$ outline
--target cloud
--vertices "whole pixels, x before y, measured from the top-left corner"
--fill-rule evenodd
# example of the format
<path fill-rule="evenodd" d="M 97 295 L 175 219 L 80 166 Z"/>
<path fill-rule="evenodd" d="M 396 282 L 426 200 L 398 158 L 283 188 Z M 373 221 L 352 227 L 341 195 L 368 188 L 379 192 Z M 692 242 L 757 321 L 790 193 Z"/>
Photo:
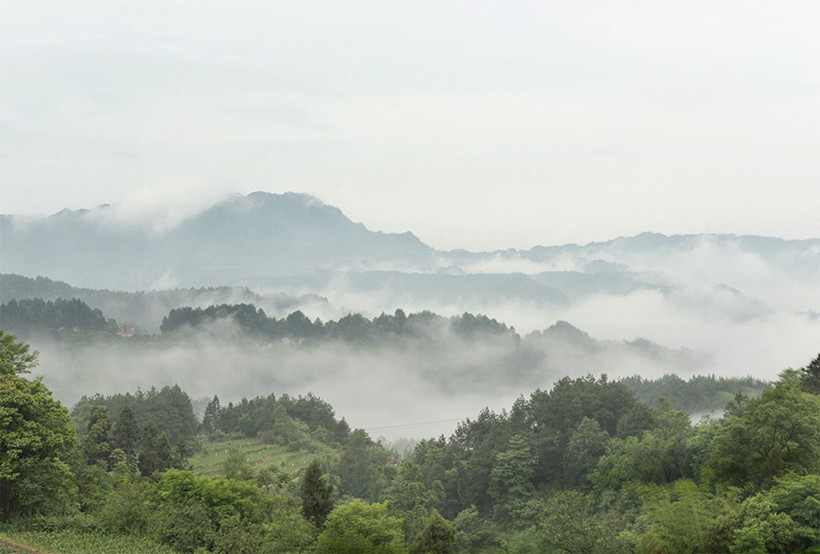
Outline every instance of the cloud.
<path fill-rule="evenodd" d="M 153 234 L 162 234 L 178 226 L 181 222 L 206 210 L 217 202 L 226 198 L 227 193 L 218 189 L 210 189 L 203 191 L 195 180 L 187 179 L 183 176 L 174 176 L 156 183 L 139 185 L 128 190 L 119 204 L 88 212 L 88 216 L 103 225 L 142 229 Z M 172 276 L 166 274 L 157 284 L 157 288 L 170 288 L 175 282 Z"/>

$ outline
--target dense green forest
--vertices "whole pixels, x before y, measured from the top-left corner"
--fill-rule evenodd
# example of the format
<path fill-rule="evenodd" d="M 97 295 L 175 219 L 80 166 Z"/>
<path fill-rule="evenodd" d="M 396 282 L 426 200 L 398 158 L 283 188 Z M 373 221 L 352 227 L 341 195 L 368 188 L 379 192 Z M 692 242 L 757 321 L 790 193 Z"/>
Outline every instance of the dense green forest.
<path fill-rule="evenodd" d="M 0 330 L 0 536 L 50 551 L 264 552 L 820 552 L 820 356 L 801 369 L 786 370 L 755 399 L 737 393 L 727 405 L 723 417 L 692 424 L 688 415 L 662 399 L 653 406 L 640 402 L 625 381 L 611 381 L 604 377 L 563 378 L 549 390 L 537 390 L 500 413 L 485 410 L 460 424 L 452 436 L 423 440 L 402 459 L 361 430 L 351 430 L 320 397 L 270 394 L 225 405 L 212 397 L 200 422 L 186 393 L 177 387 L 107 396 L 86 396 L 70 410 L 56 402 L 41 381 L 25 375 L 37 364 L 37 355 L 12 336 Z M 200 469 L 216 462 L 216 473 Z"/>
<path fill-rule="evenodd" d="M 170 309 L 185 306 L 244 302 L 262 305 L 271 310 L 287 314 L 302 305 L 327 306 L 327 299 L 311 294 L 296 297 L 280 293 L 260 295 L 245 287 L 233 286 L 170 289 L 129 292 L 118 290 L 103 290 L 78 287 L 41 276 L 33 278 L 15 274 L 0 273 L 0 304 L 6 304 L 14 300 L 38 299 L 51 300 L 76 298 L 124 324 L 133 325 L 142 330 L 157 332 L 162 318 Z"/>
<path fill-rule="evenodd" d="M 4 328 L 13 330 L 19 334 L 24 335 L 39 331 L 45 331 L 55 333 L 63 332 L 104 333 L 117 333 L 119 328 L 115 320 L 105 318 L 101 310 L 90 308 L 87 304 L 76 298 L 67 299 L 61 298 L 46 301 L 40 298 L 13 300 L 0 306 Z"/>

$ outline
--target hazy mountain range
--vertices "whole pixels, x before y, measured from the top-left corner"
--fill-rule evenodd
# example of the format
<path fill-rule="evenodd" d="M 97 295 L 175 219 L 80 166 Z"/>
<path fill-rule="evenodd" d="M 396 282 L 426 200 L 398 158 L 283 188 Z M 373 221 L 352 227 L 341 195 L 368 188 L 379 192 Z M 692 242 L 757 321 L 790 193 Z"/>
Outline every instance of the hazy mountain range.
<path fill-rule="evenodd" d="M 31 277 L 40 275 L 72 284 L 72 292 L 112 317 L 156 329 L 162 314 L 182 303 L 197 306 L 225 302 L 250 302 L 279 317 L 295 308 L 325 320 L 355 311 L 371 317 L 382 312 L 431 310 L 446 316 L 468 312 L 488 314 L 526 334 L 566 320 L 601 340 L 631 341 L 641 337 L 673 349 L 688 348 L 707 355 L 694 371 L 715 371 L 773 377 L 784 362 L 803 366 L 820 349 L 820 239 L 790 240 L 767 237 L 703 234 L 671 236 L 649 233 L 583 245 L 572 244 L 488 252 L 438 251 L 411 234 L 376 233 L 347 218 L 340 210 L 305 194 L 237 194 L 169 227 L 123 218 L 117 207 L 103 206 L 87 210 L 65 210 L 45 218 L 0 215 L 0 272 Z M 106 297 L 101 289 L 128 291 L 134 298 Z M 590 371 L 629 372 L 628 368 L 589 367 Z"/>
<path fill-rule="evenodd" d="M 343 302 L 352 294 L 365 294 L 393 300 L 415 305 L 517 300 L 542 305 L 564 305 L 596 294 L 623 295 L 642 290 L 672 291 L 689 277 L 675 273 L 675 264 L 691 265 L 719 261 L 737 266 L 736 262 L 773 267 L 798 280 L 813 279 L 820 275 L 820 239 L 792 240 L 753 236 L 709 235 L 666 236 L 650 233 L 586 245 L 540 246 L 527 250 L 509 250 L 489 252 L 438 251 L 426 245 L 411 233 L 393 234 L 374 232 L 346 217 L 342 211 L 301 193 L 273 194 L 258 192 L 245 196 L 235 195 L 165 231 L 120 220 L 111 205 L 88 210 L 65 210 L 45 218 L 0 215 L 0 271 L 30 276 L 42 275 L 84 287 L 100 289 L 145 290 L 177 287 L 250 286 L 257 290 L 300 294 L 315 293 L 334 298 L 333 289 L 344 289 Z M 705 285 L 723 288 L 735 296 L 747 294 L 743 282 L 720 267 L 698 268 Z M 713 260 L 694 260 L 702 254 L 711 255 Z M 759 307 L 750 299 L 751 311 L 757 314 Z"/>
<path fill-rule="evenodd" d="M 233 399 L 263 391 L 317 392 L 362 425 L 384 421 L 384 413 L 394 413 L 396 423 L 467 415 L 486 405 L 500 410 L 525 390 L 549 386 L 559 376 L 605 373 L 613 377 L 710 374 L 774 379 L 784 367 L 803 367 L 820 352 L 820 239 L 791 240 L 763 237 L 702 234 L 670 236 L 648 233 L 596 243 L 489 252 L 437 251 L 411 234 L 374 233 L 334 208 L 306 195 L 256 193 L 232 197 L 170 227 L 123 218 L 115 206 L 64 212 L 42 218 L 0 215 L 0 299 L 77 297 L 122 323 L 136 324 L 139 332 L 157 332 L 162 317 L 173 307 L 247 302 L 263 308 L 269 316 L 283 317 L 296 309 L 325 322 L 356 311 L 369 318 L 401 308 L 408 313 L 429 310 L 446 317 L 466 313 L 483 314 L 515 327 L 524 348 L 482 341 L 446 340 L 444 349 L 380 347 L 368 350 L 331 342 L 308 349 L 286 344 L 252 346 L 214 341 L 227 332 L 221 326 L 187 344 L 126 342 L 104 348 L 36 341 L 45 380 L 63 400 L 72 400 L 78 388 L 93 386 L 103 393 L 178 382 L 196 395 L 211 396 L 217 391 Z"/>

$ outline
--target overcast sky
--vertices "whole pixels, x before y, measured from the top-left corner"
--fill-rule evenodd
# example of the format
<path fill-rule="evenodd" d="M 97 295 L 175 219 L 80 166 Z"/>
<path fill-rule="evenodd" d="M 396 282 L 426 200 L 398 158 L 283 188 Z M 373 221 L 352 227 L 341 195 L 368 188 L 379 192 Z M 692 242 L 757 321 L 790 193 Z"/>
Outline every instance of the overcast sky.
<path fill-rule="evenodd" d="M 113 202 L 140 214 L 185 213 L 233 192 L 311 192 L 376 231 L 411 231 L 436 248 L 488 249 L 598 240 L 645 231 L 749 233 L 799 238 L 820 235 L 820 2 L 720 1 L 413 2 L 61 1 L 0 0 L 0 213 L 46 213 Z"/>

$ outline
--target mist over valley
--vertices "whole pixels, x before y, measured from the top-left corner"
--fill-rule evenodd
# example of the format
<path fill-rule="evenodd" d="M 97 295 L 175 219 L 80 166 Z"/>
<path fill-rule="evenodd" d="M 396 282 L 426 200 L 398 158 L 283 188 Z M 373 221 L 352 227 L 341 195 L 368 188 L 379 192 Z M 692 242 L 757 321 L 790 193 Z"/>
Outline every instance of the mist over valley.
<path fill-rule="evenodd" d="M 256 193 L 231 197 L 166 227 L 120 218 L 112 205 L 77 211 L 66 210 L 46 218 L 2 216 L 2 276 L 0 300 L 77 298 L 123 325 L 135 326 L 137 340 L 84 345 L 34 335 L 30 342 L 41 354 L 39 373 L 60 399 L 70 404 L 90 390 L 106 393 L 177 383 L 197 398 L 220 394 L 227 402 L 263 392 L 315 393 L 332 403 L 354 425 L 389 435 L 431 436 L 452 431 L 457 421 L 487 406 L 498 411 L 529 390 L 548 388 L 560 377 L 606 374 L 612 378 L 710 375 L 772 379 L 785 367 L 799 367 L 812 357 L 820 333 L 820 241 L 710 234 L 669 236 L 649 233 L 583 245 L 542 246 L 489 252 L 437 251 L 411 235 L 376 233 L 348 219 L 342 211 L 307 195 Z M 380 335 L 362 343 L 335 335 L 312 341 L 294 335 L 250 340 L 233 317 L 219 318 L 174 341 L 159 333 L 162 320 L 175 308 L 249 304 L 281 320 L 298 311 L 310 322 L 340 322 L 354 314 L 371 322 L 400 310 L 416 321 L 417 333 L 412 339 L 396 341 Z M 453 331 L 467 316 L 483 315 L 497 325 L 490 333 L 467 335 Z M 414 428 L 409 424 L 447 422 Z"/>

